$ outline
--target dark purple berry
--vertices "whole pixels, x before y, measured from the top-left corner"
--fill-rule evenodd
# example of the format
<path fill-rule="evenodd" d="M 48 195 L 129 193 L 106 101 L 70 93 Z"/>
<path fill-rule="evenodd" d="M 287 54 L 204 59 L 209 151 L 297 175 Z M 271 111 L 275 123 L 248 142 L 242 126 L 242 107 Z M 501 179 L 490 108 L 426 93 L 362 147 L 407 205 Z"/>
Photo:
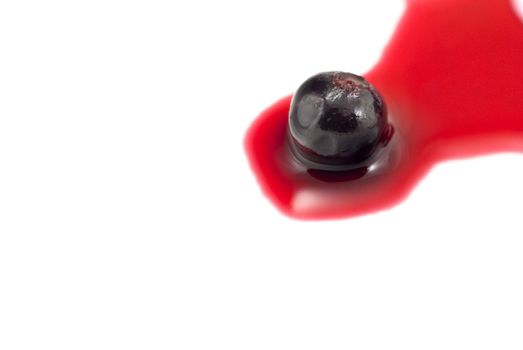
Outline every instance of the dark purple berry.
<path fill-rule="evenodd" d="M 382 98 L 372 85 L 364 78 L 353 74 L 341 72 L 329 72 L 318 74 L 310 78 L 301 85 L 292 99 L 289 120 L 289 127 L 292 148 L 297 157 L 305 163 L 308 167 L 325 170 L 341 170 L 362 167 L 373 156 L 388 133 L 388 127 L 386 107 Z"/>

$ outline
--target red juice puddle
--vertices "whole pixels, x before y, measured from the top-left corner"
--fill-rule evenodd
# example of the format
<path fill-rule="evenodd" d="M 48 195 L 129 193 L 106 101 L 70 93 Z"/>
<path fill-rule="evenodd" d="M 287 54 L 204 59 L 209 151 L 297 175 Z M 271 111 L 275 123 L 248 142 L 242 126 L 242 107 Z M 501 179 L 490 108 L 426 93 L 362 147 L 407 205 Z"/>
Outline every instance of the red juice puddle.
<path fill-rule="evenodd" d="M 365 77 L 380 91 L 388 106 L 390 122 L 394 125 L 395 132 L 382 159 L 368 168 L 341 173 L 332 173 L 309 170 L 295 160 L 289 151 L 286 137 L 291 96 L 280 100 L 260 115 L 247 132 L 245 144 L 251 166 L 264 192 L 284 214 L 301 219 L 331 219 L 366 214 L 388 208 L 402 201 L 434 164 L 441 161 L 496 152 L 513 151 L 523 152 L 523 25 L 509 0 L 408 0 L 406 10 L 391 41 L 386 48 L 380 61 Z"/>

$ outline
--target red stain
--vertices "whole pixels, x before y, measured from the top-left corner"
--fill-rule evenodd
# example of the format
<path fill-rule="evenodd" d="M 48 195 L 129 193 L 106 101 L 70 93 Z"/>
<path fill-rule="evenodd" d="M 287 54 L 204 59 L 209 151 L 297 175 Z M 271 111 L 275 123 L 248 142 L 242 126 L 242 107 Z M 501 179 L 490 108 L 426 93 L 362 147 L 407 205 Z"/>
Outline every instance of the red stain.
<path fill-rule="evenodd" d="M 265 194 L 285 214 L 295 218 L 310 219 L 341 218 L 370 213 L 388 208 L 403 200 L 417 183 L 435 163 L 449 159 L 506 151 L 523 152 L 523 26 L 509 0 L 408 0 L 407 9 L 380 61 L 365 77 L 378 88 L 388 106 L 389 118 L 395 129 L 395 133 L 381 162 L 358 174 L 334 175 L 312 173 L 294 160 L 288 151 L 286 135 L 290 96 L 280 100 L 261 114 L 248 131 L 245 144 L 251 166 Z"/>

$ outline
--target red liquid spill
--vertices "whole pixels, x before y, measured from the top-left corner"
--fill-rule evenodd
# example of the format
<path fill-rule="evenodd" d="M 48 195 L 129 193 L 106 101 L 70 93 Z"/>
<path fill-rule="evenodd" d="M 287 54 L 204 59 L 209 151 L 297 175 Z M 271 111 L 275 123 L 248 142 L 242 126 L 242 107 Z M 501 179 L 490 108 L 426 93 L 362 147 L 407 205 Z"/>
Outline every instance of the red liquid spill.
<path fill-rule="evenodd" d="M 501 151 L 523 151 L 523 26 L 509 0 L 409 0 L 407 9 L 380 61 L 366 77 L 384 95 L 389 111 L 389 118 L 396 131 L 389 146 L 389 154 L 382 162 L 365 169 L 343 174 L 316 173 L 308 170 L 294 160 L 287 147 L 286 132 L 291 97 L 284 98 L 262 113 L 249 129 L 246 139 L 246 147 L 250 163 L 264 192 L 283 213 L 296 218 L 309 219 L 338 218 L 364 214 L 388 208 L 402 200 L 435 163 L 448 159 L 472 156 Z"/>

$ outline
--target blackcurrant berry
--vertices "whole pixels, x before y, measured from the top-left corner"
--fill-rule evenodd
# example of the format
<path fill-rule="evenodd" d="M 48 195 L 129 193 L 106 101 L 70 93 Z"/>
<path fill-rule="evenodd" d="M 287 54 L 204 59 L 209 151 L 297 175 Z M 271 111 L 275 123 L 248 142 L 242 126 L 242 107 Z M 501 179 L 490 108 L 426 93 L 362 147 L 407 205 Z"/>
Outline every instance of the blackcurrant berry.
<path fill-rule="evenodd" d="M 289 129 L 291 147 L 298 158 L 309 167 L 324 170 L 342 170 L 361 167 L 373 156 L 388 133 L 387 111 L 383 99 L 373 86 L 364 78 L 353 74 L 341 72 L 328 72 L 315 75 L 304 82 L 299 88 L 293 97 L 289 117 Z"/>

